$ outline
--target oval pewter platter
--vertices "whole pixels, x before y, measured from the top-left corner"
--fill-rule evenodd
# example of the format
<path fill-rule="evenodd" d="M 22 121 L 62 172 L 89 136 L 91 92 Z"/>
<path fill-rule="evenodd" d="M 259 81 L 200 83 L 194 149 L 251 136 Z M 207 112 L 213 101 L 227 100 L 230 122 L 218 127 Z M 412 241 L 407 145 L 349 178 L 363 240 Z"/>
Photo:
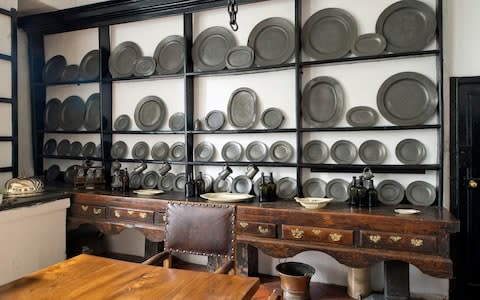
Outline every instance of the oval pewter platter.
<path fill-rule="evenodd" d="M 348 110 L 346 114 L 346 119 L 349 124 L 353 127 L 369 127 L 373 126 L 377 123 L 378 119 L 378 114 L 373 108 L 366 106 L 356 106 Z"/>
<path fill-rule="evenodd" d="M 233 127 L 240 129 L 248 129 L 254 127 L 257 121 L 257 94 L 250 88 L 243 87 L 239 88 L 232 92 L 228 105 L 228 117 L 230 122 Z"/>
<path fill-rule="evenodd" d="M 157 130 L 162 124 L 164 120 L 166 113 L 166 107 L 164 102 L 161 98 L 152 95 L 144 97 L 137 105 L 135 109 L 134 115 L 135 123 L 141 130 L 146 131 L 150 131 Z"/>
<path fill-rule="evenodd" d="M 237 46 L 230 49 L 226 55 L 226 58 L 225 62 L 228 69 L 233 69 L 248 68 L 252 66 L 254 61 L 254 53 L 253 49 L 247 46 Z"/>
<path fill-rule="evenodd" d="M 354 44 L 352 48 L 352 53 L 358 56 L 369 56 L 378 55 L 384 52 L 386 46 L 386 42 L 385 38 L 381 35 L 376 33 L 370 33 L 361 35 L 356 39 Z"/>

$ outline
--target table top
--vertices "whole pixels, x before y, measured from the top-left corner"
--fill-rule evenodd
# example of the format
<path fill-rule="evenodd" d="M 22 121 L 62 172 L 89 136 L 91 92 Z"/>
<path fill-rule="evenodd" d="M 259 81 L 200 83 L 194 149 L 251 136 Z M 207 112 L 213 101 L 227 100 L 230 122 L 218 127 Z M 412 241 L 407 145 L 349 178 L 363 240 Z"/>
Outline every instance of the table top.
<path fill-rule="evenodd" d="M 100 299 L 153 299 L 157 300 L 166 299 L 172 300 L 195 299 L 250 299 L 259 287 L 259 282 L 258 278 L 174 269 L 167 269 L 162 267 L 145 265 L 89 255 L 82 254 L 18 279 L 0 287 L 0 299 L 65 299 L 87 299 L 91 300 Z"/>

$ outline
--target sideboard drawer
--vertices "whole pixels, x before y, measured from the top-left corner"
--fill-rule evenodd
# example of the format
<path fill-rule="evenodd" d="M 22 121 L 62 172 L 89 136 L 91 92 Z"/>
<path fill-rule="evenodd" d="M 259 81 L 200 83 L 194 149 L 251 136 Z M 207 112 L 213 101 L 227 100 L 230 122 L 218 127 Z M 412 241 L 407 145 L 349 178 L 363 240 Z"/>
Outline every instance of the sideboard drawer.
<path fill-rule="evenodd" d="M 274 238 L 276 237 L 276 224 L 269 223 L 249 222 L 242 221 L 238 221 L 237 224 L 237 233 L 242 233 L 255 235 L 263 237 Z"/>
<path fill-rule="evenodd" d="M 154 220 L 154 212 L 152 211 L 139 210 L 131 209 L 119 208 L 111 207 L 113 208 L 109 208 L 109 219 L 130 220 L 139 221 L 143 223 L 148 223 L 153 224 Z"/>
<path fill-rule="evenodd" d="M 84 204 L 77 204 L 73 203 L 71 206 L 71 212 L 72 216 L 77 217 L 101 218 L 104 219 L 106 218 L 106 208 L 101 206 L 97 206 Z"/>
<path fill-rule="evenodd" d="M 388 249 L 423 252 L 431 252 L 436 253 L 437 251 L 436 238 L 432 236 L 416 235 L 409 235 L 385 232 L 371 231 L 361 231 L 360 234 L 361 247 L 372 248 Z"/>
<path fill-rule="evenodd" d="M 349 230 L 334 229 L 328 228 L 310 227 L 306 226 L 282 225 L 282 239 L 294 240 L 299 241 L 308 241 L 325 243 L 329 243 L 349 246 L 353 245 L 353 231 Z"/>
<path fill-rule="evenodd" d="M 154 212 L 154 224 L 165 224 L 166 222 L 166 212 L 164 211 Z"/>

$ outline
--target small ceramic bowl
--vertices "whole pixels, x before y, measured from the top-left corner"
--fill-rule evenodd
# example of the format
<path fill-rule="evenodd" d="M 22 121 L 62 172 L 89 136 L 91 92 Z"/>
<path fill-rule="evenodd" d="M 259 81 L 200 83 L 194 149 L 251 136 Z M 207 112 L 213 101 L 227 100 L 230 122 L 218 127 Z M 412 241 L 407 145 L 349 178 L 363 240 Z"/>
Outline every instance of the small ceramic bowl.
<path fill-rule="evenodd" d="M 333 198 L 323 198 L 307 197 L 305 198 L 295 197 L 296 202 L 300 203 L 302 206 L 308 209 L 313 209 L 324 208 L 329 202 L 333 200 Z"/>

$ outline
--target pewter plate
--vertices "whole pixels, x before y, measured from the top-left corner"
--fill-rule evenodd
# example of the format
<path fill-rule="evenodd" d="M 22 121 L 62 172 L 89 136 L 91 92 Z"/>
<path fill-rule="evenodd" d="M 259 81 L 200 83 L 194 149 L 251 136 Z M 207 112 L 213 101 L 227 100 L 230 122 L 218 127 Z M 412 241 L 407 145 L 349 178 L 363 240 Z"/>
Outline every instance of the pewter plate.
<path fill-rule="evenodd" d="M 277 183 L 277 187 L 276 192 L 278 197 L 282 199 L 292 199 L 296 196 L 297 190 L 297 183 L 295 179 L 290 177 L 284 177 L 280 179 L 279 179 Z"/>
<path fill-rule="evenodd" d="M 245 193 L 233 193 L 223 192 L 220 192 L 216 193 L 206 193 L 199 196 L 209 201 L 220 202 L 231 203 L 242 202 L 248 199 L 255 197 L 255 196 Z"/>
<path fill-rule="evenodd" d="M 156 62 L 154 58 L 152 57 L 145 56 L 138 58 L 135 63 L 134 75 L 137 76 L 148 76 L 152 75 L 155 71 L 156 67 Z"/>
<path fill-rule="evenodd" d="M 127 144 L 125 142 L 121 141 L 118 141 L 114 143 L 111 148 L 111 155 L 112 159 L 121 159 L 126 157 L 128 150 Z"/>
<path fill-rule="evenodd" d="M 267 109 L 263 112 L 261 117 L 261 121 L 264 127 L 268 129 L 275 129 L 280 127 L 284 121 L 285 119 L 283 112 L 280 109 L 272 107 Z"/>
<path fill-rule="evenodd" d="M 247 46 L 237 46 L 232 48 L 227 52 L 226 57 L 226 65 L 228 69 L 248 68 L 252 66 L 254 61 L 254 53 L 253 49 Z"/>
<path fill-rule="evenodd" d="M 86 111 L 85 115 L 84 126 L 87 131 L 95 131 L 100 129 L 101 118 L 100 109 L 100 95 L 99 93 L 95 93 L 88 97 L 85 105 L 86 107 Z"/>
<path fill-rule="evenodd" d="M 367 140 L 360 145 L 359 150 L 359 156 L 362 161 L 366 164 L 380 164 L 384 162 L 386 158 L 387 154 L 387 150 L 384 144 L 379 141 L 375 140 Z"/>
<path fill-rule="evenodd" d="M 205 192 L 207 193 L 211 191 L 212 189 L 214 180 L 212 176 L 207 174 L 202 173 L 202 177 L 205 183 Z"/>
<path fill-rule="evenodd" d="M 135 43 L 131 41 L 126 41 L 121 43 L 113 49 L 109 59 L 109 70 L 113 78 L 129 77 L 134 74 L 135 70 L 135 65 L 138 59 L 143 56 L 141 48 Z"/>
<path fill-rule="evenodd" d="M 57 148 L 57 143 L 55 139 L 52 138 L 48 140 L 47 141 L 44 146 L 43 151 L 44 154 L 47 155 L 53 155 Z"/>
<path fill-rule="evenodd" d="M 160 177 L 158 173 L 152 170 L 147 172 L 143 175 L 142 182 L 142 188 L 145 189 L 154 189 L 157 185 Z"/>
<path fill-rule="evenodd" d="M 438 98 L 436 87 L 434 83 L 428 78 L 421 74 L 413 72 L 402 72 L 394 75 L 387 79 L 380 87 L 377 94 L 377 105 L 380 112 L 387 120 L 396 125 L 418 125 L 422 124 L 433 116 L 437 110 Z"/>
<path fill-rule="evenodd" d="M 395 152 L 398 159 L 400 161 L 404 164 L 419 164 L 425 159 L 426 155 L 426 149 L 425 145 L 421 142 L 415 139 L 404 139 L 397 144 Z"/>
<path fill-rule="evenodd" d="M 70 96 L 64 100 L 61 107 L 60 118 L 61 122 L 61 126 L 64 130 L 71 131 L 77 130 L 83 125 L 85 116 L 85 112 L 86 110 L 84 101 L 78 96 Z"/>
<path fill-rule="evenodd" d="M 306 54 L 317 60 L 322 60 L 340 58 L 345 56 L 351 49 L 357 36 L 357 25 L 352 15 L 343 9 L 337 8 L 327 8 L 317 12 L 307 19 L 303 27 L 302 44 Z"/>
<path fill-rule="evenodd" d="M 169 128 L 173 131 L 183 131 L 185 127 L 185 114 L 182 112 L 178 112 L 173 114 L 172 114 L 169 119 Z"/>
<path fill-rule="evenodd" d="M 131 151 L 132 158 L 135 159 L 143 160 L 147 158 L 150 151 L 149 146 L 146 142 L 142 141 L 138 142 L 133 146 L 133 147 Z"/>
<path fill-rule="evenodd" d="M 249 88 L 243 87 L 244 88 L 239 88 L 232 92 L 229 101 L 227 111 L 228 109 L 228 117 L 230 122 L 233 127 L 240 129 L 248 129 L 254 127 L 257 121 L 257 94 L 253 90 Z"/>
<path fill-rule="evenodd" d="M 64 181 L 67 183 L 73 183 L 74 179 L 78 172 L 77 166 L 75 165 L 73 165 L 69 167 L 65 170 L 64 177 Z"/>
<path fill-rule="evenodd" d="M 79 78 L 79 65 L 72 64 L 74 65 L 66 65 L 62 73 L 61 80 L 63 82 L 70 82 L 77 81 Z"/>
<path fill-rule="evenodd" d="M 201 71 L 210 71 L 221 70 L 226 67 L 226 55 L 230 49 L 236 45 L 235 37 L 227 28 L 219 26 L 215 26 L 206 29 L 199 34 L 193 43 L 192 56 L 195 67 Z"/>
<path fill-rule="evenodd" d="M 246 157 L 249 161 L 254 162 L 261 162 L 266 160 L 268 156 L 268 148 L 266 144 L 260 141 L 253 141 L 247 145 L 246 152 L 245 150 Z"/>
<path fill-rule="evenodd" d="M 386 42 L 385 38 L 381 35 L 376 33 L 370 33 L 361 35 L 356 39 L 354 44 L 352 48 L 352 53 L 358 56 L 369 56 L 378 55 L 384 52 L 386 46 Z"/>
<path fill-rule="evenodd" d="M 73 141 L 75 142 L 71 143 L 71 148 L 70 155 L 76 157 L 81 155 L 82 154 L 82 150 L 83 146 L 81 142 L 77 141 Z"/>
<path fill-rule="evenodd" d="M 215 154 L 215 148 L 213 144 L 205 141 L 200 143 L 195 147 L 194 156 L 195 154 L 195 160 L 198 161 L 209 161 L 212 159 Z"/>
<path fill-rule="evenodd" d="M 408 201 L 414 205 L 425 206 L 429 206 L 435 202 L 436 196 L 436 188 L 431 184 L 427 182 L 423 181 L 414 181 L 408 185 L 405 194 Z"/>
<path fill-rule="evenodd" d="M 231 176 L 228 176 L 225 180 L 220 177 L 217 177 L 214 182 L 213 185 L 213 190 L 215 193 L 224 192 L 231 192 L 232 188 L 232 184 L 233 180 Z"/>
<path fill-rule="evenodd" d="M 94 157 L 99 158 L 103 157 L 102 156 L 102 146 L 103 145 L 99 144 L 97 146 L 96 144 L 95 150 Z M 83 152 L 83 149 L 82 150 Z"/>
<path fill-rule="evenodd" d="M 309 163 L 314 163 L 319 164 L 325 162 L 329 156 L 329 150 L 327 144 L 321 141 L 317 140 L 313 140 L 304 145 L 303 156 L 305 161 Z"/>
<path fill-rule="evenodd" d="M 302 187 L 304 196 L 307 197 L 316 197 L 320 198 L 325 197 L 326 193 L 326 182 L 318 178 L 310 178 L 304 182 Z"/>
<path fill-rule="evenodd" d="M 399 1 L 387 7 L 380 15 L 376 23 L 376 32 L 384 36 L 387 42 L 387 50 L 391 52 L 414 51 L 419 51 L 425 48 L 434 38 L 437 25 L 435 13 L 431 7 L 426 4 L 419 1 L 411 0 Z"/>
<path fill-rule="evenodd" d="M 60 174 L 60 168 L 58 165 L 54 164 L 55 165 L 51 165 L 46 171 L 46 173 L 45 177 L 48 183 L 49 182 L 53 182 L 57 179 Z"/>
<path fill-rule="evenodd" d="M 277 17 L 270 18 L 267 18 L 255 25 L 249 35 L 247 45 L 254 50 L 254 63 L 258 66 L 267 66 L 281 64 L 287 62 L 292 56 L 294 52 L 294 46 L 295 30 L 293 25 L 288 19 Z"/>
<path fill-rule="evenodd" d="M 71 144 L 69 140 L 65 139 L 64 139 L 60 141 L 57 146 L 57 154 L 63 156 L 65 156 L 70 155 L 71 151 Z"/>
<path fill-rule="evenodd" d="M 130 177 L 129 185 L 131 189 L 138 189 L 141 187 L 143 179 L 143 174 L 141 173 L 133 173 L 135 174 L 131 174 Z"/>
<path fill-rule="evenodd" d="M 231 162 L 236 162 L 241 160 L 244 152 L 243 147 L 240 143 L 234 141 L 230 141 L 225 144 L 222 148 L 222 157 L 224 161 Z"/>
<path fill-rule="evenodd" d="M 99 50 L 94 49 L 90 51 L 82 58 L 79 69 L 80 75 L 80 79 L 85 80 L 93 80 L 98 79 L 99 75 Z"/>
<path fill-rule="evenodd" d="M 378 200 L 383 204 L 388 205 L 396 205 L 400 203 L 403 199 L 405 195 L 405 191 L 402 185 L 396 181 L 392 180 L 384 180 L 378 184 L 377 189 Z"/>
<path fill-rule="evenodd" d="M 141 130 L 146 131 L 153 131 L 158 129 L 162 124 L 164 120 L 166 113 L 166 107 L 164 101 L 160 98 L 156 96 L 146 96 L 138 103 L 135 109 L 134 115 L 135 123 Z"/>
<path fill-rule="evenodd" d="M 61 80 L 61 77 L 63 72 L 66 65 L 66 60 L 64 56 L 60 55 L 56 55 L 49 59 L 47 62 L 44 66 L 42 73 L 42 78 L 44 82 L 49 83 L 57 82 Z"/>
<path fill-rule="evenodd" d="M 273 143 L 270 148 L 269 150 L 269 154 L 271 158 L 274 162 L 286 162 L 290 161 L 293 156 L 294 152 L 294 150 L 293 146 L 289 143 L 285 141 L 278 141 L 274 143 Z"/>
<path fill-rule="evenodd" d="M 213 110 L 208 113 L 205 119 L 205 123 L 207 128 L 210 130 L 218 130 L 222 129 L 225 123 L 225 114 L 221 111 L 217 110 Z"/>
<path fill-rule="evenodd" d="M 176 142 L 170 147 L 170 151 L 169 154 L 172 161 L 182 161 L 185 157 L 185 146 L 183 142 Z"/>
<path fill-rule="evenodd" d="M 326 186 L 326 196 L 334 198 L 334 201 L 342 202 L 348 200 L 349 196 L 349 191 L 348 189 L 349 183 L 345 180 L 338 178 L 329 181 Z"/>
<path fill-rule="evenodd" d="M 240 175 L 236 177 L 235 177 L 232 182 L 232 193 L 240 193 L 249 194 L 253 186 L 252 180 L 248 177 L 245 175 Z"/>
<path fill-rule="evenodd" d="M 130 129 L 131 121 L 130 117 L 126 114 L 121 114 L 123 115 L 118 116 L 115 121 L 114 124 L 114 129 L 118 131 L 127 131 Z"/>
<path fill-rule="evenodd" d="M 173 190 L 179 192 L 184 192 L 185 190 L 186 177 L 185 173 L 178 173 L 175 177 L 173 183 Z"/>
<path fill-rule="evenodd" d="M 85 157 L 92 157 L 96 156 L 97 152 L 97 146 L 92 142 L 88 142 L 84 144 L 82 148 L 82 156 Z M 112 148 L 113 150 L 113 145 Z M 126 148 L 126 145 L 125 146 Z"/>
<path fill-rule="evenodd" d="M 154 53 L 154 57 L 157 63 L 156 66 L 156 72 L 159 74 L 174 74 L 179 72 L 183 70 L 184 64 L 184 40 L 182 36 L 176 35 L 170 35 L 161 40 L 160 42 L 156 47 Z"/>
<path fill-rule="evenodd" d="M 48 130 L 55 130 L 60 126 L 61 122 L 60 113 L 61 115 L 62 104 L 60 100 L 56 98 L 52 98 L 47 102 L 45 110 L 45 129 Z"/>
<path fill-rule="evenodd" d="M 158 142 L 156 143 L 155 143 L 151 150 L 151 155 L 154 160 L 165 160 L 168 158 L 169 152 L 169 147 L 167 143 L 163 142 Z"/>
<path fill-rule="evenodd" d="M 353 107 L 347 111 L 346 116 L 347 122 L 353 127 L 369 127 L 373 126 L 377 123 L 378 119 L 378 114 L 373 108 L 366 106 L 357 106 Z"/>
<path fill-rule="evenodd" d="M 330 150 L 330 154 L 332 158 L 336 163 L 341 164 L 352 164 L 355 160 L 357 157 L 357 149 L 355 145 L 351 142 L 346 140 L 339 140 L 333 144 Z"/>
<path fill-rule="evenodd" d="M 334 126 L 340 119 L 344 112 L 344 94 L 343 89 L 338 81 L 331 77 L 325 76 L 320 76 L 315 78 L 314 78 L 307 83 L 303 91 L 302 104 L 302 109 L 304 120 L 312 126 L 324 128 Z"/>
<path fill-rule="evenodd" d="M 160 177 L 159 181 L 158 182 L 158 188 L 164 191 L 172 191 L 174 188 L 175 175 L 173 173 L 169 172 L 168 173 Z"/>

